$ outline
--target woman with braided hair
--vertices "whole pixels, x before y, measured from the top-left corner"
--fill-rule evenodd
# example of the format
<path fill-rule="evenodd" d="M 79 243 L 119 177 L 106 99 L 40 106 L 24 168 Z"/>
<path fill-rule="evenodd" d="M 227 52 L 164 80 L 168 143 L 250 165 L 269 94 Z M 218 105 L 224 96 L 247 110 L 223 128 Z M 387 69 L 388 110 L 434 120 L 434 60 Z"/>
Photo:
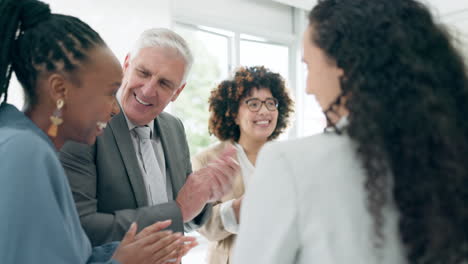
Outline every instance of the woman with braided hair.
<path fill-rule="evenodd" d="M 92 144 L 114 114 L 120 112 L 115 97 L 123 73 L 118 61 L 98 34 L 86 24 L 74 17 L 51 13 L 47 4 L 33 0 L 0 0 L 0 83 L 0 156 L 0 263 L 123 263 L 163 263 L 167 260 L 179 257 L 188 251 L 194 244 L 192 238 L 160 230 L 169 226 L 170 221 L 155 223 L 137 234 L 137 226 L 133 224 L 120 244 L 112 243 L 93 249 L 81 226 L 67 179 L 56 153 L 66 141 L 71 140 Z M 13 70 L 24 89 L 26 102 L 25 111 L 21 112 L 7 102 L 9 82 Z"/>
<path fill-rule="evenodd" d="M 254 192 L 247 191 L 241 213 L 241 225 L 235 250 L 234 263 L 321 263 L 398 264 L 402 263 L 447 264 L 468 263 L 468 164 L 466 160 L 468 154 L 468 75 L 462 56 L 454 47 L 451 38 L 442 25 L 437 24 L 426 6 L 415 0 L 319 0 L 309 15 L 309 25 L 305 32 L 303 41 L 304 51 L 303 58 L 308 68 L 307 93 L 315 95 L 328 119 L 329 129 L 325 133 L 290 142 L 267 145 L 260 154 L 255 175 L 250 187 Z"/>

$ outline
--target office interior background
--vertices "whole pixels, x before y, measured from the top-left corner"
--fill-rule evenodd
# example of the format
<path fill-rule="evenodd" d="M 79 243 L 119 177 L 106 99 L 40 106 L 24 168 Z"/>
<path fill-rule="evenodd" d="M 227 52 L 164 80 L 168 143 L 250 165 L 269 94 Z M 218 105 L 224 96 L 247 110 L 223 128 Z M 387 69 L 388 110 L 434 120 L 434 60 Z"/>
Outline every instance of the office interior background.
<path fill-rule="evenodd" d="M 181 118 L 184 123 L 192 155 L 216 141 L 214 137 L 208 134 L 208 99 L 210 92 L 221 80 L 231 77 L 235 69 L 241 66 L 263 65 L 281 74 L 285 79 L 295 102 L 295 114 L 288 130 L 279 140 L 301 137 L 321 132 L 325 124 L 325 120 L 313 96 L 305 95 L 305 67 L 301 61 L 301 48 L 302 34 L 307 25 L 307 11 L 312 8 L 317 0 L 141 0 L 137 1 L 121 0 L 83 0 L 79 1 L 63 0 L 41 0 L 49 3 L 53 12 L 77 16 L 97 30 L 122 62 L 140 33 L 149 27 L 168 27 L 180 34 L 187 40 L 194 54 L 195 60 L 187 86 L 175 103 L 168 106 L 166 110 Z M 420 0 L 431 5 L 434 13 L 441 23 L 445 23 L 456 39 L 458 47 L 463 51 L 468 61 L 468 1 L 460 0 Z M 207 246 L 206 240 L 194 233 L 202 244 L 185 257 L 184 263 L 191 264 L 205 263 L 204 258 Z M 13 80 L 8 100 L 19 108 L 23 107 L 23 94 L 18 83 Z"/>

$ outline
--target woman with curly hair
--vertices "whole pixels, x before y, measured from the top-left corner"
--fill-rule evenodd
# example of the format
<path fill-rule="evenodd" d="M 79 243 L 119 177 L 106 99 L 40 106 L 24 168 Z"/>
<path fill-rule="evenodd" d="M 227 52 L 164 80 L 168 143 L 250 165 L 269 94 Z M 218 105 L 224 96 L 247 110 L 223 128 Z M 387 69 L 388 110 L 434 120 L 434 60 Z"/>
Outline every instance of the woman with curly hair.
<path fill-rule="evenodd" d="M 265 143 L 275 139 L 284 131 L 287 126 L 290 115 L 293 110 L 293 103 L 289 96 L 283 79 L 278 73 L 274 73 L 262 66 L 240 68 L 236 72 L 233 80 L 226 80 L 220 83 L 217 88 L 212 91 L 209 100 L 209 107 L 211 114 L 209 122 L 209 131 L 217 137 L 221 142 L 210 147 L 196 156 L 193 161 L 194 170 L 204 167 L 212 160 L 228 145 L 233 144 L 237 150 L 237 159 L 242 170 L 234 179 L 232 192 L 226 195 L 214 205 L 212 216 L 202 228 L 198 231 L 213 242 L 208 257 L 210 264 L 226 264 L 231 262 L 230 257 L 231 249 L 235 239 L 239 224 L 239 212 L 242 202 L 245 186 L 253 173 L 258 152 Z"/>
<path fill-rule="evenodd" d="M 241 215 L 241 225 L 233 263 L 370 263 L 410 263 L 445 264 L 468 263 L 468 209 L 466 202 L 468 195 L 468 121 L 468 76 L 462 57 L 454 47 L 446 30 L 435 22 L 427 7 L 414 0 L 320 0 L 309 14 L 309 25 L 304 35 L 304 60 L 308 68 L 307 93 L 315 94 L 328 119 L 330 128 L 323 134 L 289 142 L 267 145 L 260 154 L 256 173 L 247 193 Z"/>

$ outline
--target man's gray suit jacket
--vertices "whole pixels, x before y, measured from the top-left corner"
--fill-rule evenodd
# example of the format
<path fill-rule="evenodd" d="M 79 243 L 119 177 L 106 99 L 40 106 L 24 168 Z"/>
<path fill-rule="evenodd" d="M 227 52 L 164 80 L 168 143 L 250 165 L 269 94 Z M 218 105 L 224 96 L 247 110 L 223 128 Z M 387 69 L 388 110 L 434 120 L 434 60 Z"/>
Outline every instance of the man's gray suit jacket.
<path fill-rule="evenodd" d="M 155 119 L 154 128 L 159 135 L 164 151 L 166 166 L 166 173 L 171 180 L 174 199 L 166 203 L 149 206 L 143 177 L 138 162 L 125 116 L 122 112 L 112 119 L 102 135 L 98 137 L 96 143 L 90 146 L 74 142 L 69 142 L 65 144 L 60 153 L 60 159 L 67 173 L 82 225 L 93 245 L 97 246 L 112 241 L 121 240 L 132 222 L 136 221 L 140 230 L 158 221 L 172 219 L 172 224 L 169 229 L 178 232 L 189 231 L 197 228 L 205 222 L 211 212 L 211 206 L 206 206 L 202 212 L 192 221 L 184 225 L 180 210 L 174 201 L 179 191 L 184 184 L 188 175 L 192 172 L 189 150 L 183 125 L 179 119 L 167 113 L 162 113 Z"/>

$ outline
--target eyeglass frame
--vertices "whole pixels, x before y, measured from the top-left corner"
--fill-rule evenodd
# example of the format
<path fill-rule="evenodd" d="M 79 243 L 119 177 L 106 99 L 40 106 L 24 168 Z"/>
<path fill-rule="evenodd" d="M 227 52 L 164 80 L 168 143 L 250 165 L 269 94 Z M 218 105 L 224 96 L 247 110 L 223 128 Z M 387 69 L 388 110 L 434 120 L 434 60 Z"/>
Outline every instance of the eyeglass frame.
<path fill-rule="evenodd" d="M 258 98 L 251 98 L 244 101 L 244 102 L 249 110 L 249 111 L 254 112 L 259 112 L 264 104 L 265 106 L 265 107 L 268 111 L 272 112 L 278 110 L 279 103 L 277 99 L 275 98 L 268 98 L 265 100 L 261 100 Z M 252 110 L 249 104 L 250 101 L 256 101 L 260 102 L 260 105 L 257 110 Z M 275 102 L 274 106 L 276 107 L 274 109 L 270 109 L 267 104 L 267 101 L 271 101 L 271 100 Z"/>

